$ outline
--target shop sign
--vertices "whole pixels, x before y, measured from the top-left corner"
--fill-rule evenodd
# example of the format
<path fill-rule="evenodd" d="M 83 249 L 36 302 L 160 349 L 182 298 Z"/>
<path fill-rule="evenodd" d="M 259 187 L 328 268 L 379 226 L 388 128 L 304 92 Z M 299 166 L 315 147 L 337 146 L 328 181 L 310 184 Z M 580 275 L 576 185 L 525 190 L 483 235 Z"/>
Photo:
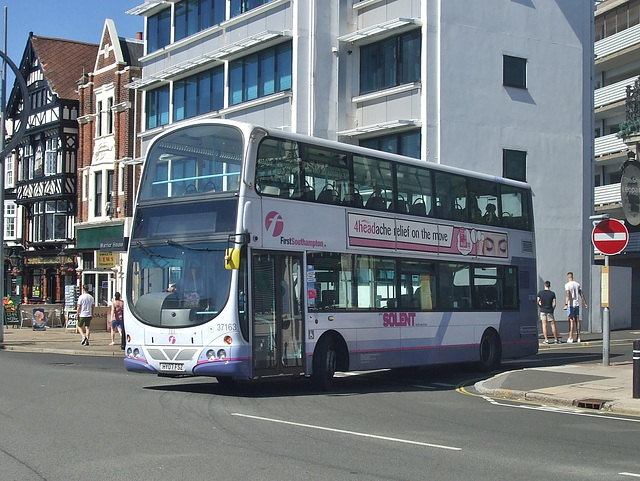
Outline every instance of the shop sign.
<path fill-rule="evenodd" d="M 102 269 L 107 268 L 111 268 L 116 266 L 116 254 L 113 252 L 98 251 L 100 252 L 96 252 L 97 258 L 97 268 Z"/>

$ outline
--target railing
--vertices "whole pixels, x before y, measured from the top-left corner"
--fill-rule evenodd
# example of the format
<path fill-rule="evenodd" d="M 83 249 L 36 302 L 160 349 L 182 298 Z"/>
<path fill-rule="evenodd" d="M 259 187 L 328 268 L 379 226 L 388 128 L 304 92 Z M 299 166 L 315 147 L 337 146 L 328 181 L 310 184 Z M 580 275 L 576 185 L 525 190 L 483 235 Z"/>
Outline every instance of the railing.
<path fill-rule="evenodd" d="M 594 106 L 596 109 L 616 102 L 626 100 L 627 95 L 626 91 L 626 87 L 634 84 L 636 78 L 632 77 L 598 89 L 594 91 Z"/>
<path fill-rule="evenodd" d="M 640 24 L 639 24 L 598 41 L 594 45 L 594 52 L 596 60 L 616 52 L 633 45 L 640 43 Z"/>
<path fill-rule="evenodd" d="M 612 184 L 600 186 L 596 186 L 594 190 L 594 206 L 600 206 L 614 204 L 621 204 L 621 183 L 616 183 Z"/>
<path fill-rule="evenodd" d="M 629 147 L 624 143 L 622 139 L 618 138 L 616 134 L 610 134 L 608 135 L 595 138 L 594 143 L 594 151 L 595 157 L 597 157 L 609 154 L 627 151 Z"/>

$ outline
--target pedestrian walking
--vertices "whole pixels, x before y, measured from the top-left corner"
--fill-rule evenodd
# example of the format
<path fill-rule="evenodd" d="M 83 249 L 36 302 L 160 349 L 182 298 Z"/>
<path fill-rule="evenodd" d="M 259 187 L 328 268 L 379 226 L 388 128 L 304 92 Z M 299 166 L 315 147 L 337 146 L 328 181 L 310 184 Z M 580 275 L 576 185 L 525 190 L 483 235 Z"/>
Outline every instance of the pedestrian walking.
<path fill-rule="evenodd" d="M 567 277 L 568 281 L 565 285 L 566 300 L 564 308 L 567 312 L 570 328 L 568 343 L 574 343 L 574 326 L 576 330 L 576 342 L 581 343 L 580 334 L 581 329 L 580 322 L 579 307 L 581 298 L 584 304 L 585 309 L 587 309 L 588 305 L 582 290 L 580 284 L 574 280 L 572 272 L 568 272 Z"/>
<path fill-rule="evenodd" d="M 117 291 L 114 296 L 114 300 L 111 306 L 111 341 L 109 345 L 115 345 L 115 339 L 114 339 L 116 330 L 122 337 L 123 333 L 123 308 L 124 304 L 121 298 L 121 294 Z"/>
<path fill-rule="evenodd" d="M 555 321 L 554 312 L 557 302 L 555 293 L 550 288 L 551 283 L 548 280 L 544 282 L 544 290 L 538 292 L 537 299 L 540 312 L 540 317 L 544 339 L 543 344 L 549 344 L 549 341 L 547 329 L 547 323 L 549 323 L 556 343 L 560 343 L 561 342 L 558 337 Z"/>
<path fill-rule="evenodd" d="M 79 296 L 77 304 L 77 314 L 78 318 L 77 322 L 76 329 L 80 334 L 82 338 L 82 345 L 89 346 L 90 330 L 90 326 L 91 320 L 94 314 L 95 306 L 95 301 L 88 291 L 89 289 L 87 285 L 82 286 L 83 293 Z"/>

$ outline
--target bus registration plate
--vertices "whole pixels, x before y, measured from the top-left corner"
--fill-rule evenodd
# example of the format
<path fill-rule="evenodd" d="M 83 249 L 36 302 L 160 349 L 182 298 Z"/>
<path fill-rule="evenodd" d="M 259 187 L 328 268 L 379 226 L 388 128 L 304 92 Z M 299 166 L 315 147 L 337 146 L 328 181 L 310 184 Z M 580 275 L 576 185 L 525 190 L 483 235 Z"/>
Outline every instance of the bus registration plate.
<path fill-rule="evenodd" d="M 160 363 L 160 369 L 163 371 L 184 371 L 184 364 L 182 363 Z"/>

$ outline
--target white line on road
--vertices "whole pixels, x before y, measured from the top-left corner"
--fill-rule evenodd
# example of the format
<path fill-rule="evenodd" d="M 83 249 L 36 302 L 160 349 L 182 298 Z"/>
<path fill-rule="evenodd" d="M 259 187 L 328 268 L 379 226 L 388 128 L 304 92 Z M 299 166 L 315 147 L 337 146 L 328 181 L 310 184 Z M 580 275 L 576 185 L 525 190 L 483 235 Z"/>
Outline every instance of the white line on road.
<path fill-rule="evenodd" d="M 618 474 L 620 475 L 634 477 L 640 478 L 640 474 L 624 472 L 622 472 Z"/>
<path fill-rule="evenodd" d="M 567 414 L 585 417 L 590 417 L 602 419 L 640 423 L 640 419 L 626 418 L 616 416 L 612 413 L 604 412 L 600 411 L 592 413 L 576 408 L 568 408 L 551 406 L 543 404 L 539 404 L 533 401 L 531 405 L 516 404 L 516 401 L 508 402 L 503 402 L 497 399 L 482 395 L 482 397 L 491 404 L 504 407 L 516 408 L 530 410 L 536 410 L 563 414 Z"/>
<path fill-rule="evenodd" d="M 288 425 L 331 432 L 361 437 L 376 439 L 401 443 L 449 450 L 460 451 L 462 448 L 422 442 L 395 438 L 377 435 L 363 433 L 319 426 L 269 418 L 262 417 L 238 413 L 232 413 L 233 416 L 241 417 L 263 421 Z"/>

